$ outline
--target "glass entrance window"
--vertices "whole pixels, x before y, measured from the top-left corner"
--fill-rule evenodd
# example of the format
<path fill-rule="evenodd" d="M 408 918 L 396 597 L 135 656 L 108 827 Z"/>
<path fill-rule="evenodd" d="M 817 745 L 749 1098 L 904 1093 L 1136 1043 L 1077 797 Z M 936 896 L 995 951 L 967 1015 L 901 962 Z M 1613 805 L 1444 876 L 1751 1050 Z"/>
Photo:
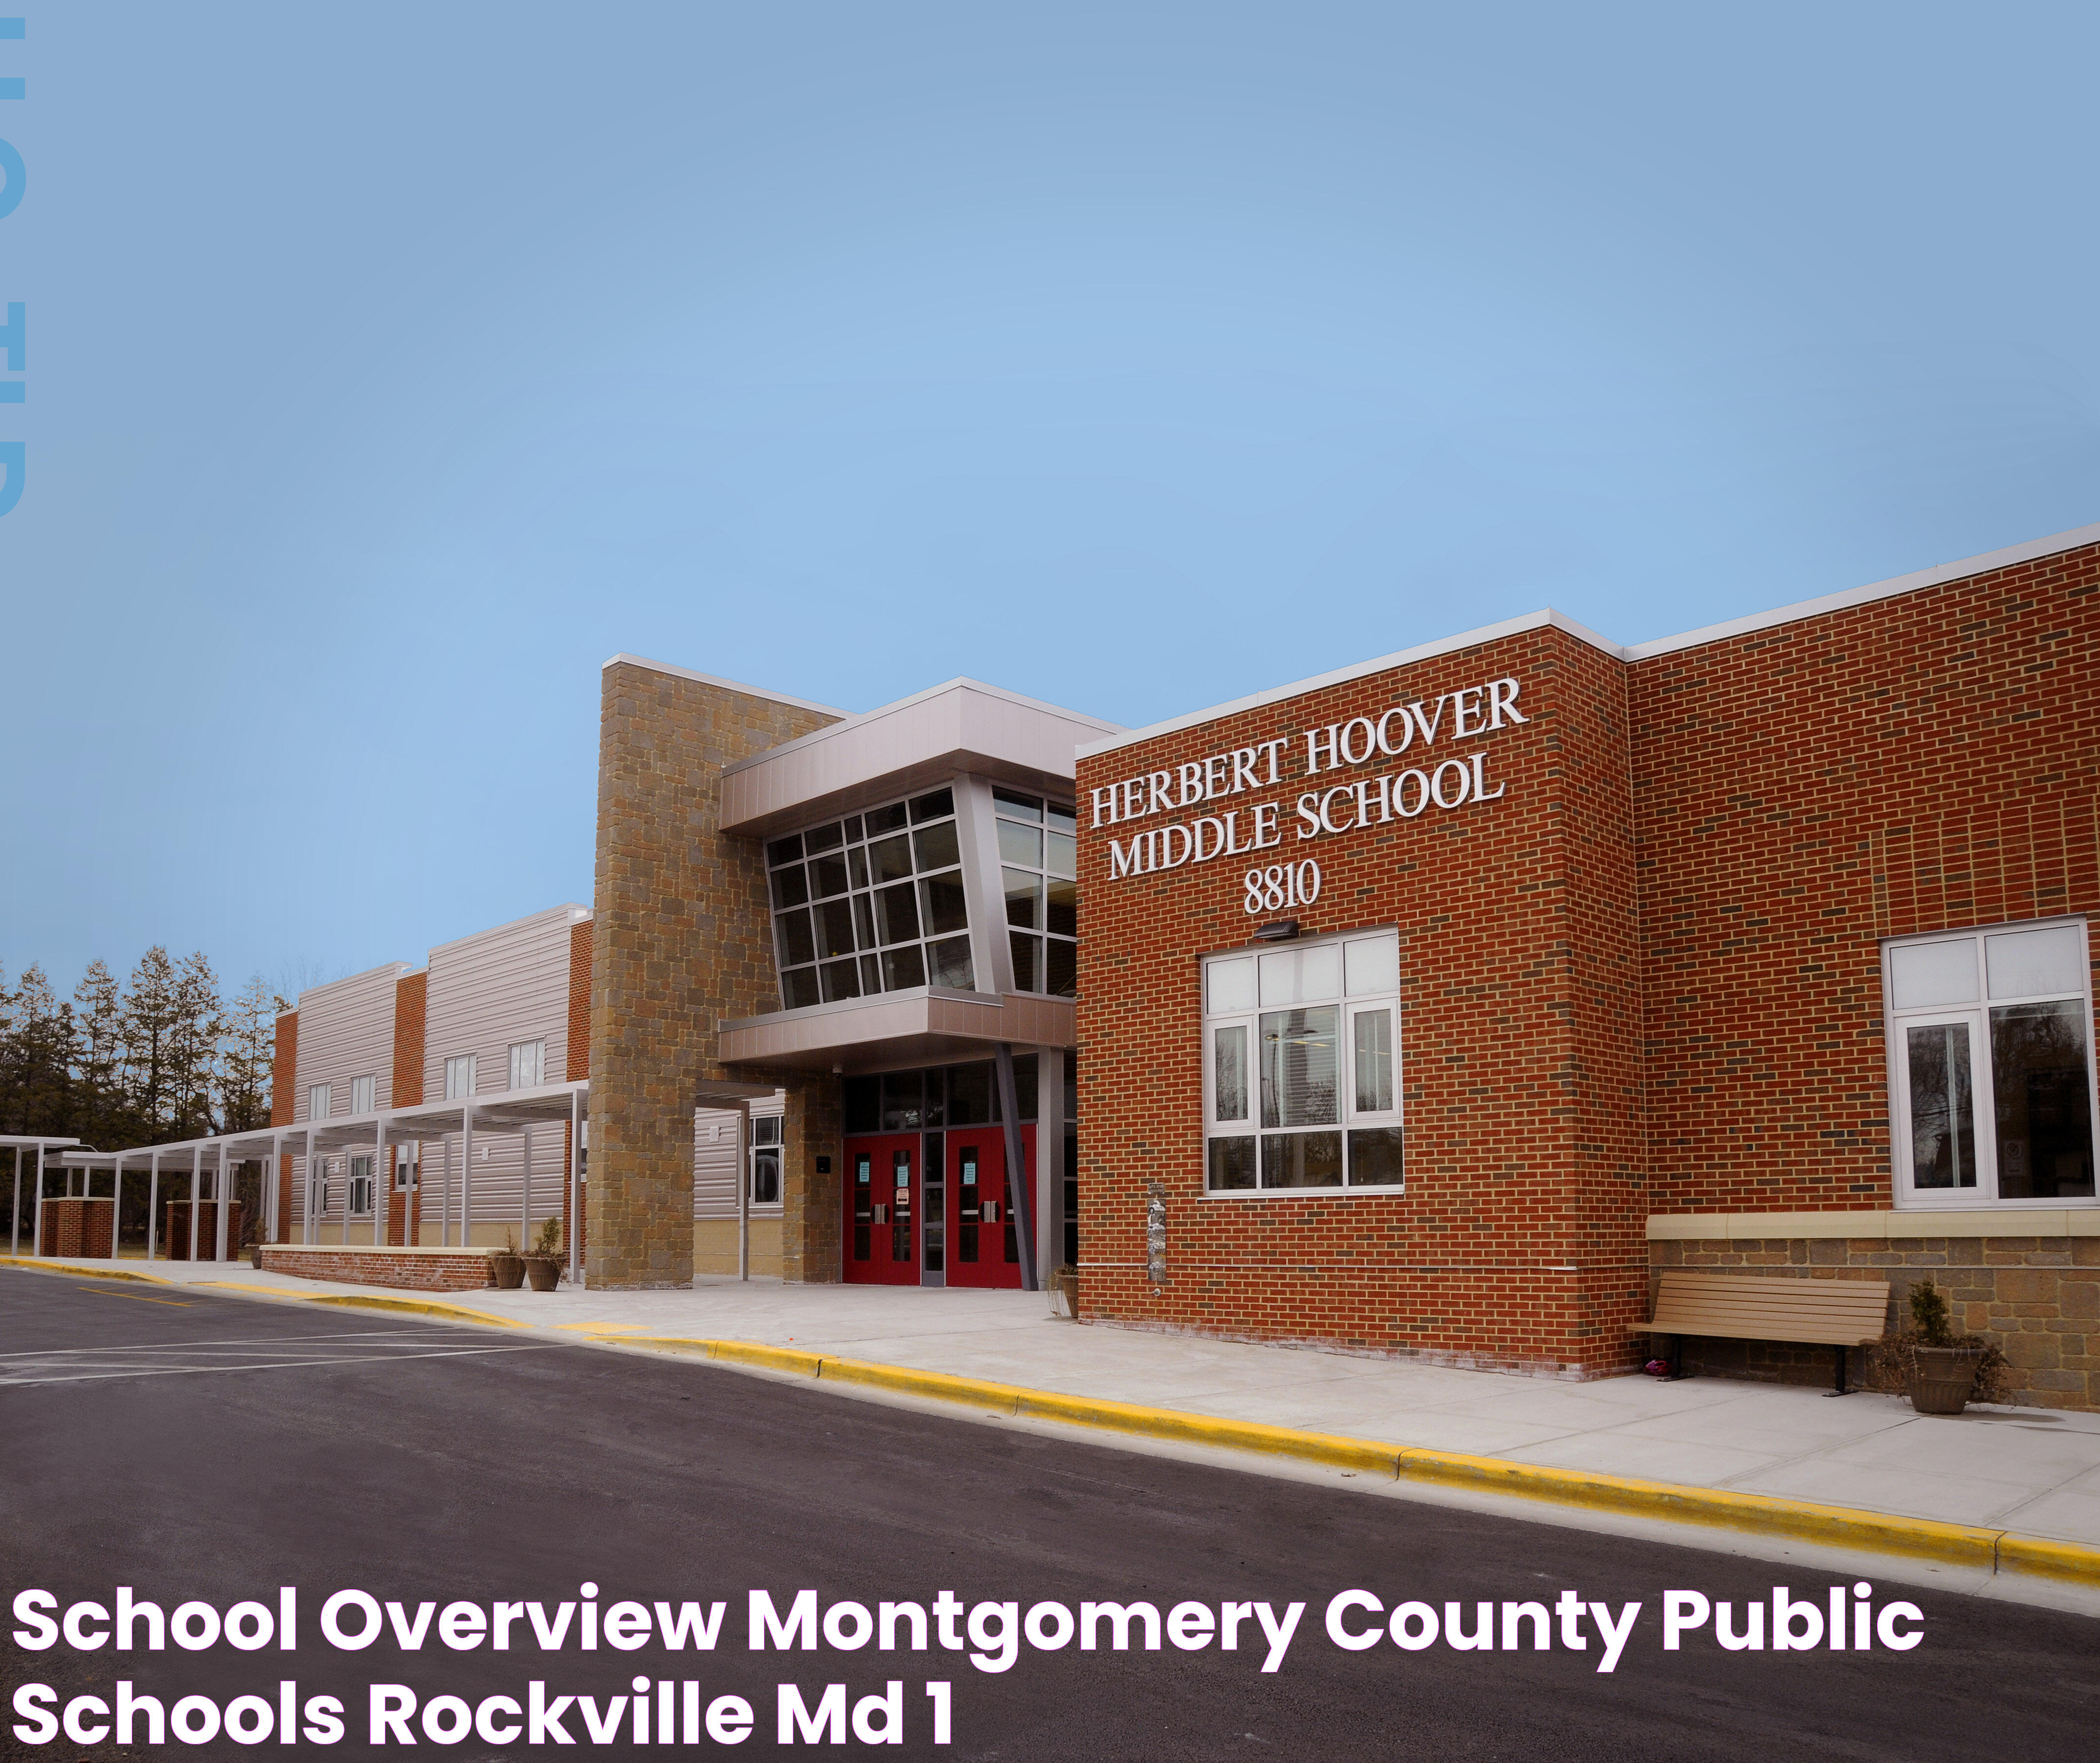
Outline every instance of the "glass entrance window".
<path fill-rule="evenodd" d="M 1397 933 L 1389 931 L 1257 951 L 1238 951 L 1208 957 L 1202 966 L 1207 1192 L 1215 1194 L 1295 1188 L 1399 1188 L 1403 1181 L 1399 1046 Z"/>
<path fill-rule="evenodd" d="M 993 791 L 1005 910 L 1016 990 L 1066 997 L 1076 996 L 1077 881 L 1075 818 L 1071 807 L 1001 787 Z"/>
<path fill-rule="evenodd" d="M 964 990 L 976 989 L 953 791 L 943 787 L 770 841 L 765 848 L 783 1007 L 794 1008 L 929 985 Z"/>
<path fill-rule="evenodd" d="M 2095 1114 L 2089 957 L 2084 921 L 2066 920 L 1889 943 L 1883 954 L 1892 1073 L 1892 1139 L 1899 1205 L 1979 1205 L 1999 1202 L 2090 1201 L 2095 1197 L 2093 1125 Z"/>

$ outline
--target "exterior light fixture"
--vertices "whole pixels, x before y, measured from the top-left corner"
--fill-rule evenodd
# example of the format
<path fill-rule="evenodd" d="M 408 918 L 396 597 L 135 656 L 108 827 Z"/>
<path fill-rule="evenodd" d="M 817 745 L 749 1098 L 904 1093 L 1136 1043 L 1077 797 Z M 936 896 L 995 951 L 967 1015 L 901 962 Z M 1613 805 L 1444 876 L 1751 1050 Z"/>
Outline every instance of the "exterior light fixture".
<path fill-rule="evenodd" d="M 1299 922 L 1295 919 L 1288 919 L 1263 925 L 1254 932 L 1254 940 L 1264 941 L 1282 941 L 1296 939 L 1299 933 Z"/>

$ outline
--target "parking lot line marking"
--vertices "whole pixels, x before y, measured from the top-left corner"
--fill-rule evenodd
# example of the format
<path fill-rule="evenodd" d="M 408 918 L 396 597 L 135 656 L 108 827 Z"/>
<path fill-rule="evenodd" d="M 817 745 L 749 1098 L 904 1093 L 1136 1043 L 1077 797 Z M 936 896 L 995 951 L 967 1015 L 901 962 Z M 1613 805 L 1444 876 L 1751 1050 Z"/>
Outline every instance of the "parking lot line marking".
<path fill-rule="evenodd" d="M 86 1295 L 104 1295 L 129 1301 L 161 1304 L 175 1307 L 194 1307 L 194 1301 L 177 1300 L 155 1297 L 104 1287 L 76 1288 Z"/>
<path fill-rule="evenodd" d="M 348 1331 L 288 1336 L 239 1338 L 191 1342 L 139 1343 L 105 1346 L 64 1346 L 0 1354 L 0 1363 L 11 1360 L 46 1358 L 60 1352 L 75 1355 L 145 1351 L 182 1351 L 198 1348 L 218 1346 L 241 1347 L 330 1341 L 399 1340 L 412 1344 L 457 1340 L 457 1332 L 403 1330 Z"/>
<path fill-rule="evenodd" d="M 68 1382 L 108 1381 L 118 1378 L 297 1368 L 463 1356 L 486 1356 L 495 1354 L 544 1351 L 543 1347 L 523 1344 L 513 1346 L 455 1350 L 447 1352 L 325 1357 L 269 1362 L 262 1364 L 187 1366 L 80 1372 L 49 1377 L 8 1377 L 0 1373 L 0 1387 Z"/>

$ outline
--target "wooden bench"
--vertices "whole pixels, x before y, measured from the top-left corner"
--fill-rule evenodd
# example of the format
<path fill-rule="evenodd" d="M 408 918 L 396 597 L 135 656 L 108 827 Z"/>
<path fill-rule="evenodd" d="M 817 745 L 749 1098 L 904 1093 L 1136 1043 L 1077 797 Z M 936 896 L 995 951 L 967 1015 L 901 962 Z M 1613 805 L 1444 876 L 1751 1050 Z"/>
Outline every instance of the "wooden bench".
<path fill-rule="evenodd" d="M 1835 1395 L 1846 1394 L 1849 1348 L 1883 1338 L 1890 1286 L 1883 1280 L 1729 1275 L 1673 1270 L 1662 1272 L 1648 1334 L 1672 1336 L 1670 1361 L 1672 1377 L 1682 1377 L 1682 1340 L 1687 1336 L 1831 1345 L 1836 1349 Z"/>

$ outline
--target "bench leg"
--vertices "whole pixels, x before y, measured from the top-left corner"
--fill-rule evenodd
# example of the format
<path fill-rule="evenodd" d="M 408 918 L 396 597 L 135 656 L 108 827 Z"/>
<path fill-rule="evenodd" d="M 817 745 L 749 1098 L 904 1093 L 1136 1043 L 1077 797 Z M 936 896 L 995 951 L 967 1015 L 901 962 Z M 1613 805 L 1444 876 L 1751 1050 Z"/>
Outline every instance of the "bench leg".
<path fill-rule="evenodd" d="M 1833 1396 L 1842 1396 L 1847 1394 L 1848 1348 L 1842 1344 L 1835 1347 L 1835 1374 L 1833 1388 L 1825 1394 Z"/>
<path fill-rule="evenodd" d="M 1685 1376 L 1683 1368 L 1683 1336 L 1672 1335 L 1670 1360 L 1671 1381 L 1681 1381 Z"/>

